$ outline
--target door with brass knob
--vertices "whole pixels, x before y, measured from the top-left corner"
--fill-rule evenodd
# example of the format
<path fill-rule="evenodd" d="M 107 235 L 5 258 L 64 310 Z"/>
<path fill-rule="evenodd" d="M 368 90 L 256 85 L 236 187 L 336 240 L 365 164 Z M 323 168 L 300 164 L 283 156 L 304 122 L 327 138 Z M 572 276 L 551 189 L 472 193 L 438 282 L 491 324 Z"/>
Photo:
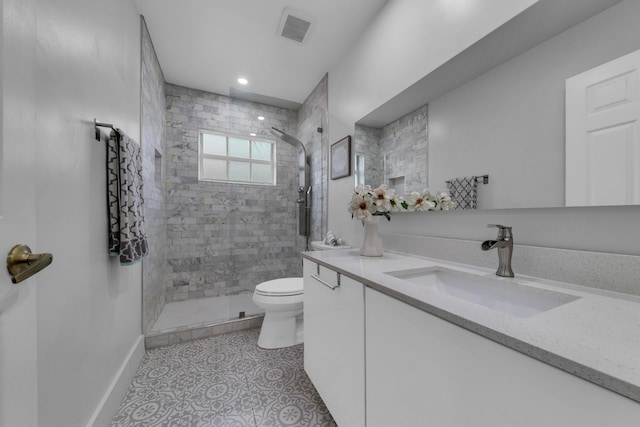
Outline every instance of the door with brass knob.
<path fill-rule="evenodd" d="M 11 249 L 7 257 L 7 269 L 12 278 L 12 283 L 18 283 L 37 273 L 49 265 L 50 265 L 53 259 L 51 253 L 33 254 L 28 246 L 23 244 L 18 244 Z"/>

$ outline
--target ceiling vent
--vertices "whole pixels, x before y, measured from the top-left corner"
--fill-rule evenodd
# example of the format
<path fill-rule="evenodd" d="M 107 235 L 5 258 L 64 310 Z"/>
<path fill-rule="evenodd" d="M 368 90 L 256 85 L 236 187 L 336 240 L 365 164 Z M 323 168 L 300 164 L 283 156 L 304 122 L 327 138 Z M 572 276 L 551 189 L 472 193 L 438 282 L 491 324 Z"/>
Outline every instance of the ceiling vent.
<path fill-rule="evenodd" d="M 302 43 L 311 26 L 311 21 L 309 18 L 305 17 L 299 13 L 285 7 L 278 30 L 278 34 L 283 37 L 299 43 Z"/>

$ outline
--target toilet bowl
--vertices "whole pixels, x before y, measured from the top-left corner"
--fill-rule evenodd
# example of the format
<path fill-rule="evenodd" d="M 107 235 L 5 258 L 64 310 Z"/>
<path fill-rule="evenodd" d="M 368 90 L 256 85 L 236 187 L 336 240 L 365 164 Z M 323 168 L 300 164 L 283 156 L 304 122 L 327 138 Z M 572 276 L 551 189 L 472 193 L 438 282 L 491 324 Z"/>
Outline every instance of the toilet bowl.
<path fill-rule="evenodd" d="M 294 277 L 292 278 L 282 278 L 263 282 L 257 285 L 252 298 L 254 303 L 265 311 L 265 315 L 258 340 L 258 346 L 267 349 L 272 349 L 292 346 L 303 342 L 303 277 Z"/>
<path fill-rule="evenodd" d="M 260 283 L 256 287 L 252 298 L 254 303 L 264 310 L 265 314 L 258 340 L 258 346 L 267 349 L 283 348 L 302 343 L 304 330 L 303 323 L 303 277 L 298 277 L 276 279 Z M 311 242 L 311 246 L 316 250 L 324 250 L 345 249 L 350 247 L 345 245 L 332 246 L 319 242 Z"/>

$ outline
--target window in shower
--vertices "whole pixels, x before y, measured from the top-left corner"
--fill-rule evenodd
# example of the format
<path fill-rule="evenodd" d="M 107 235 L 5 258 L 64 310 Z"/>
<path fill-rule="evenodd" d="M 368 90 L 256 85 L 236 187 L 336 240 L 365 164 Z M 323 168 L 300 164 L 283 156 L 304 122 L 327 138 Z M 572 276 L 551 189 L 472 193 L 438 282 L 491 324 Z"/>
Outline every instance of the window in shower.
<path fill-rule="evenodd" d="M 238 183 L 246 183 L 266 185 L 276 185 L 276 146 L 274 141 L 243 137 L 239 136 L 205 131 L 199 131 L 199 179 L 206 181 L 220 181 Z"/>
<path fill-rule="evenodd" d="M 362 153 L 356 153 L 355 158 L 355 174 L 354 172 L 356 186 L 365 184 L 364 174 L 365 162 L 365 155 Z"/>

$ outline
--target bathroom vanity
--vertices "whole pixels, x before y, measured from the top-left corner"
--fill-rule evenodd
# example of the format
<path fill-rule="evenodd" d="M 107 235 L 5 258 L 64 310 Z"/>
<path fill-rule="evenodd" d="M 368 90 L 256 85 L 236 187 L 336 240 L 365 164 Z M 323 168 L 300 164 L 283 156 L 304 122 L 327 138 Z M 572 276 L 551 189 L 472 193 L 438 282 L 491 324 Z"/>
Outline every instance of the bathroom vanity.
<path fill-rule="evenodd" d="M 342 426 L 496 426 L 629 426 L 638 424 L 640 415 L 640 297 L 518 275 L 514 278 L 497 278 L 493 270 L 445 261 L 386 252 L 382 258 L 361 257 L 357 250 L 304 253 L 305 369 L 338 424 Z"/>
<path fill-rule="evenodd" d="M 339 425 L 358 427 L 364 427 L 365 395 L 365 368 L 364 363 L 365 353 L 365 325 L 364 298 L 365 286 L 357 281 L 323 265 L 305 259 L 303 268 L 304 282 L 305 349 L 304 356 L 305 370 L 315 386 L 321 393 L 322 398 Z M 341 250 L 328 252 L 345 252 Z"/>

